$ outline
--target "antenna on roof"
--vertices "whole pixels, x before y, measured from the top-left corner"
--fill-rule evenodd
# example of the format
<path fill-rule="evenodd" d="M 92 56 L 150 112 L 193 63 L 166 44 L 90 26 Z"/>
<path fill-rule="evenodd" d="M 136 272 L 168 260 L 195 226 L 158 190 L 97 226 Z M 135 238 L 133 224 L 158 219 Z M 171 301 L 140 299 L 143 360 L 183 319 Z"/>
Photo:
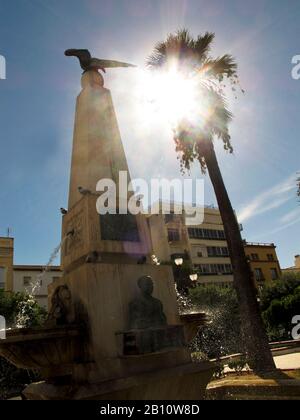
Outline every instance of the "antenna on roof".
<path fill-rule="evenodd" d="M 10 238 L 11 230 L 8 226 L 7 231 L 7 238 Z"/>

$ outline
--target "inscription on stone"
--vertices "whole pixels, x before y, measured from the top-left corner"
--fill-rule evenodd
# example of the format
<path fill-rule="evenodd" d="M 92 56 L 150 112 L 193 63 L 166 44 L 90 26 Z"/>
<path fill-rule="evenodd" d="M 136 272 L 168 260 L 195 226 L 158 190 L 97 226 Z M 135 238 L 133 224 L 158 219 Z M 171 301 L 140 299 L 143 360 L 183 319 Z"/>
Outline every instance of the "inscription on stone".
<path fill-rule="evenodd" d="M 100 215 L 101 240 L 104 240 L 128 242 L 138 242 L 140 241 L 137 223 L 135 215 L 128 214 L 122 215 L 124 214 L 107 214 L 105 215 Z"/>

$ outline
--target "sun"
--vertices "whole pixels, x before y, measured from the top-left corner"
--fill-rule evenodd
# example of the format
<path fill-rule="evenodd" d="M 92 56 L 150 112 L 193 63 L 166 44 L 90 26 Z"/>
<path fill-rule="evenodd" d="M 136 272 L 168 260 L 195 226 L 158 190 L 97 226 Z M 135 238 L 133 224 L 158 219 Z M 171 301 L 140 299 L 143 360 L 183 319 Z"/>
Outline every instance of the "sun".
<path fill-rule="evenodd" d="M 144 71 L 140 72 L 138 83 L 141 96 L 141 104 L 143 107 L 143 113 L 146 118 L 157 117 L 165 120 L 174 127 L 183 119 L 187 119 L 192 122 L 197 120 L 201 114 L 205 111 L 203 98 L 199 98 L 199 80 L 194 77 L 185 77 L 183 73 L 179 72 L 175 66 L 165 71 Z"/>

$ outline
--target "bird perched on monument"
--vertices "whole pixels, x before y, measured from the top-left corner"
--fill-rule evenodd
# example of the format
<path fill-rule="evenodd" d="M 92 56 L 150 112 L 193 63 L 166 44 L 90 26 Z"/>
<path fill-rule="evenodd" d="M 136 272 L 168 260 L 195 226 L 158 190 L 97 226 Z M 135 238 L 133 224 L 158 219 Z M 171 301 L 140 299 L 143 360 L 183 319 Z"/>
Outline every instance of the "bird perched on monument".
<path fill-rule="evenodd" d="M 60 211 L 62 215 L 65 215 L 69 212 L 64 208 L 60 208 Z"/>
<path fill-rule="evenodd" d="M 105 73 L 107 68 L 130 67 L 137 67 L 131 64 L 112 60 L 105 60 L 101 59 L 93 58 L 90 53 L 87 49 L 69 49 L 65 51 L 65 56 L 74 56 L 78 58 L 80 62 L 80 65 L 84 72 L 91 70 L 97 71 L 100 70 Z"/>
<path fill-rule="evenodd" d="M 88 189 L 82 188 L 84 187 L 79 186 L 78 189 L 79 193 L 83 195 L 87 195 L 92 194 L 90 190 Z"/>

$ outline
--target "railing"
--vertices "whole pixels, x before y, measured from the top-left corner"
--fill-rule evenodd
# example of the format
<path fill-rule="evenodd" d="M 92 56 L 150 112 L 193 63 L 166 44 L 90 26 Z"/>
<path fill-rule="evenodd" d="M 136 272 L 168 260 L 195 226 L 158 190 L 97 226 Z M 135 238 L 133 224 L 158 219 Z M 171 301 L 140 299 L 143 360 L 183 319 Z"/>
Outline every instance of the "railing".
<path fill-rule="evenodd" d="M 245 246 L 262 246 L 271 247 L 275 247 L 275 244 L 273 243 L 264 243 L 248 242 L 244 241 Z"/>

